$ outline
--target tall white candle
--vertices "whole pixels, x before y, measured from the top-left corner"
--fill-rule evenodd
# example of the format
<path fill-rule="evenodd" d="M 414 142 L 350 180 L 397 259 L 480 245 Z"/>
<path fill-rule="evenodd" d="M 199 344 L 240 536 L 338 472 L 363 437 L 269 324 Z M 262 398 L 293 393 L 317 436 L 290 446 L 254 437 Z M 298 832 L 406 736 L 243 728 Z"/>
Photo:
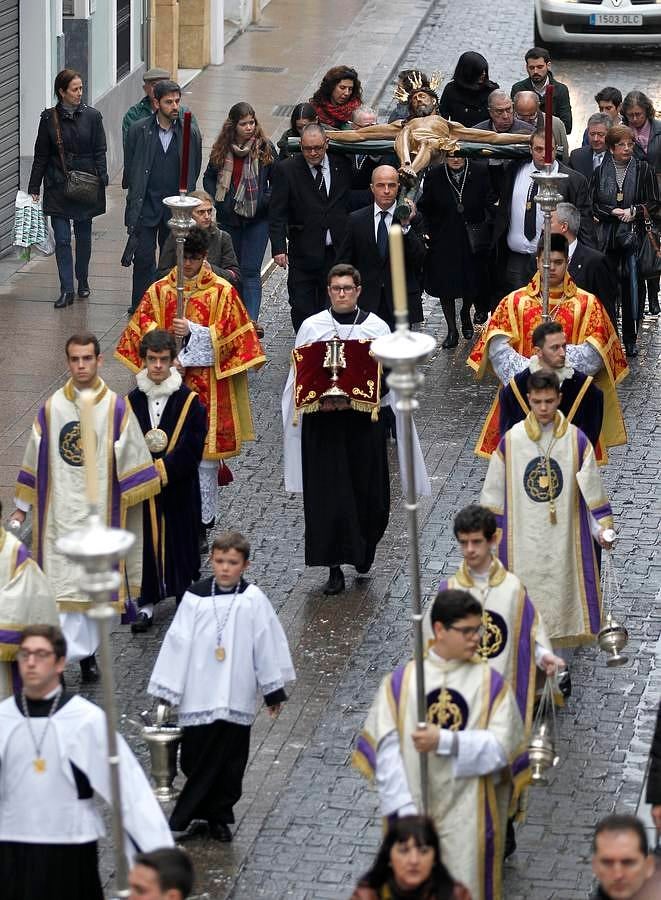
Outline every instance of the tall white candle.
<path fill-rule="evenodd" d="M 406 317 L 408 313 L 407 295 L 405 270 L 403 236 L 401 228 L 398 224 L 393 224 L 390 229 L 389 236 L 389 248 L 393 296 L 393 304 L 395 313 L 399 313 Z"/>

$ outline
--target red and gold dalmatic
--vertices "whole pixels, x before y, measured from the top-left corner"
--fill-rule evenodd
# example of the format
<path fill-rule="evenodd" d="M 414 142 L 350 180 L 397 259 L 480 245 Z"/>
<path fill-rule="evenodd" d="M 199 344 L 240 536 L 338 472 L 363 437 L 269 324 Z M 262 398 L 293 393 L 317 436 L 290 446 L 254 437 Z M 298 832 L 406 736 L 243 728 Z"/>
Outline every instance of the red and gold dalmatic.
<path fill-rule="evenodd" d="M 562 325 L 568 344 L 588 343 L 600 354 L 603 366 L 595 377 L 595 383 L 604 393 L 604 415 L 597 456 L 599 463 L 607 460 L 606 447 L 627 444 L 627 434 L 615 386 L 630 373 L 622 346 L 615 330 L 604 308 L 595 296 L 578 288 L 569 275 L 565 275 L 563 287 L 550 290 L 549 309 L 550 317 Z M 505 335 L 513 349 L 521 355 L 530 358 L 533 352 L 532 333 L 542 322 L 543 303 L 538 272 L 527 286 L 511 293 L 501 300 L 469 356 L 466 363 L 475 371 L 477 379 L 481 380 L 487 371 L 492 370 L 488 354 L 489 342 L 498 335 Z M 499 432 L 499 403 L 497 395 L 492 404 L 475 447 L 476 455 L 488 458 L 498 445 L 501 436 Z"/>
<path fill-rule="evenodd" d="M 248 389 L 247 369 L 262 366 L 266 359 L 252 322 L 236 291 L 228 282 L 203 267 L 196 278 L 184 283 L 184 317 L 192 323 L 209 328 L 214 357 L 213 365 L 208 367 L 187 367 L 184 383 L 198 394 L 207 411 L 208 432 L 203 455 L 205 459 L 223 459 L 239 455 L 243 441 L 255 440 Z M 114 355 L 136 374 L 143 366 L 139 353 L 141 338 L 154 328 L 172 331 L 177 305 L 175 268 L 166 277 L 154 283 L 145 294 L 120 338 Z"/>

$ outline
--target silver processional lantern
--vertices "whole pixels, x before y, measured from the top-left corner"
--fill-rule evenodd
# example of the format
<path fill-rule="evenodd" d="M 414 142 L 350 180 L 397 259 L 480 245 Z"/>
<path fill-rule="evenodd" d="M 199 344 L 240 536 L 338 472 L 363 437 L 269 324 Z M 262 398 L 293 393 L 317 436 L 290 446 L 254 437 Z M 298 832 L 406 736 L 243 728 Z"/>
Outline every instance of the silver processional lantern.
<path fill-rule="evenodd" d="M 418 406 L 415 396 L 424 379 L 418 368 L 430 358 L 437 345 L 433 337 L 424 333 L 411 331 L 409 327 L 402 232 L 398 224 L 390 228 L 390 254 L 396 327 L 393 333 L 379 337 L 372 342 L 371 351 L 383 366 L 391 370 L 386 382 L 396 395 L 397 408 L 403 413 L 404 434 L 397 437 L 404 442 L 406 498 L 410 562 L 411 592 L 411 606 L 414 635 L 417 693 L 417 715 L 419 727 L 426 727 L 427 715 L 423 660 L 424 656 L 417 509 L 418 509 L 414 470 L 413 413 Z M 420 755 L 421 793 L 424 812 L 428 810 L 428 774 L 427 755 L 423 751 Z"/>

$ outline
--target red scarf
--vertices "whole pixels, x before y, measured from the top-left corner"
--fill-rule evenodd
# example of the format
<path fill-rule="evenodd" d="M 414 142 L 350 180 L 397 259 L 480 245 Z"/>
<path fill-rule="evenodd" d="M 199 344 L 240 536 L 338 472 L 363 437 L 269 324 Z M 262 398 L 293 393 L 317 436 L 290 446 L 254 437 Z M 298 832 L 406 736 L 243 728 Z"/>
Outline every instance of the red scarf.
<path fill-rule="evenodd" d="M 324 125 L 333 126 L 338 128 L 350 121 L 354 111 L 361 106 L 361 100 L 356 97 L 341 105 L 335 105 L 329 100 L 314 101 L 313 105 L 317 113 L 319 122 Z"/>

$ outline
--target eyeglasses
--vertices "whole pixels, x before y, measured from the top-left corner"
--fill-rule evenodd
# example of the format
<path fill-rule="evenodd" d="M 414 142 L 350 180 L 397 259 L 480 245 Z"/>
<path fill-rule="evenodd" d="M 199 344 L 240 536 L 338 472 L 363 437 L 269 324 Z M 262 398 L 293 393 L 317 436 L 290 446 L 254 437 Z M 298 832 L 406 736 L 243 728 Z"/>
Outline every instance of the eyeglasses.
<path fill-rule="evenodd" d="M 634 142 L 626 141 L 622 141 L 615 144 L 614 147 L 622 149 L 632 149 L 636 146 Z"/>
<path fill-rule="evenodd" d="M 464 627 L 448 626 L 448 630 L 454 630 L 460 633 L 465 638 L 469 638 L 483 633 L 483 625 L 477 626 L 466 626 Z"/>
<path fill-rule="evenodd" d="M 333 285 L 329 286 L 329 290 L 334 294 L 347 293 L 351 293 L 356 290 L 356 286 L 352 284 L 353 285 Z"/>
<path fill-rule="evenodd" d="M 25 662 L 29 661 L 30 657 L 34 657 L 36 661 L 42 662 L 51 656 L 55 655 L 54 651 L 49 651 L 41 649 L 33 651 L 31 651 L 24 649 L 20 649 L 17 653 L 17 658 L 21 661 Z"/>

